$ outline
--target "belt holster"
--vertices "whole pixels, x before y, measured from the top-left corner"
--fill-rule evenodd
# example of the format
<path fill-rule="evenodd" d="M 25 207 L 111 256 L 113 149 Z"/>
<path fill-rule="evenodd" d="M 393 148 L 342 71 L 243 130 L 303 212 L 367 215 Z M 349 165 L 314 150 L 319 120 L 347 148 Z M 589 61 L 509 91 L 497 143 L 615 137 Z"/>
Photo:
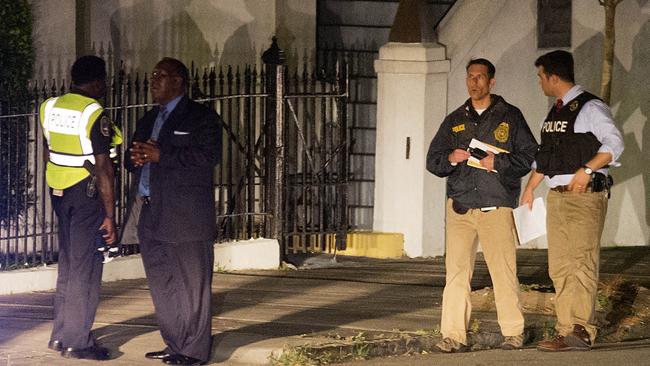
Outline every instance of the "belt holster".
<path fill-rule="evenodd" d="M 591 184 L 592 188 L 592 192 L 601 192 L 607 189 L 608 195 L 608 200 L 611 195 L 611 188 L 613 185 L 613 179 L 611 176 L 596 172 L 596 173 L 592 174 L 592 179 Z"/>
<path fill-rule="evenodd" d="M 94 165 L 87 160 L 85 160 L 83 166 L 90 174 L 90 178 L 88 181 L 86 189 L 86 193 L 87 197 L 91 198 L 95 197 L 97 192 L 96 185 L 96 177 L 94 173 Z"/>
<path fill-rule="evenodd" d="M 466 214 L 468 212 L 469 208 L 464 206 L 455 200 L 452 199 L 452 207 L 453 211 L 457 214 L 462 215 Z"/>
<path fill-rule="evenodd" d="M 92 175 L 88 181 L 86 188 L 86 193 L 87 197 L 92 198 L 96 197 L 97 190 L 96 187 L 96 176 Z"/>

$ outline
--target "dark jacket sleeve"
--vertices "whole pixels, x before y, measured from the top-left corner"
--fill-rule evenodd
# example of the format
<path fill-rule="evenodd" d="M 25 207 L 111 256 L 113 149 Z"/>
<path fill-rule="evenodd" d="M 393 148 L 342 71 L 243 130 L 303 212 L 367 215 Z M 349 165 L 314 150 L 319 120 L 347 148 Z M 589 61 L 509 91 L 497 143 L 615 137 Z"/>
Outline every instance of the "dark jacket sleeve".
<path fill-rule="evenodd" d="M 136 170 L 131 161 L 130 151 L 129 148 L 132 144 L 130 142 L 128 146 L 126 149 L 125 156 L 124 154 L 123 164 L 126 170 L 131 173 L 134 173 Z"/>
<path fill-rule="evenodd" d="M 131 147 L 133 142 L 143 142 L 147 141 L 151 133 L 151 126 L 158 111 L 150 110 L 136 123 L 136 129 L 133 135 L 129 141 L 124 155 L 123 164 L 126 170 L 132 173 L 137 173 L 140 168 L 138 167 L 134 167 L 131 161 L 130 147 Z"/>
<path fill-rule="evenodd" d="M 173 146 L 169 149 L 162 149 L 159 165 L 163 168 L 173 168 L 212 167 L 219 163 L 221 158 L 221 137 L 222 123 L 220 118 L 216 113 L 198 110 L 194 109 L 193 112 L 196 125 L 191 135 L 192 142 L 183 146 Z"/>
<path fill-rule="evenodd" d="M 509 178 L 521 178 L 529 172 L 538 146 L 537 142 L 528 125 L 522 113 L 517 108 L 513 108 L 510 119 L 514 128 L 512 132 L 514 140 L 513 147 L 509 154 L 497 154 L 495 157 L 494 169 Z"/>
<path fill-rule="evenodd" d="M 455 149 L 454 140 L 449 127 L 448 118 L 446 118 L 441 125 L 435 136 L 431 142 L 428 150 L 426 162 L 426 169 L 430 172 L 439 177 L 447 177 L 453 172 L 456 167 L 451 165 L 448 159 L 449 154 Z"/>

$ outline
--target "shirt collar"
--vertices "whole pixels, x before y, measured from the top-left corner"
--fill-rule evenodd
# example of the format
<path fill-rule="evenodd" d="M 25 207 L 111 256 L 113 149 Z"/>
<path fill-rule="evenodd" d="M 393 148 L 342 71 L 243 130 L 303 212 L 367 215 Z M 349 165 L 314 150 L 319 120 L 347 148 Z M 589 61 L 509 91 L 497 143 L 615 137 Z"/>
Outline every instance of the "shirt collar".
<path fill-rule="evenodd" d="M 575 85 L 565 93 L 565 95 L 561 98 L 563 102 L 563 105 L 567 105 L 568 103 L 574 99 L 579 95 L 584 92 L 584 88 L 580 85 Z"/>
<path fill-rule="evenodd" d="M 173 99 L 166 104 L 164 105 L 160 105 L 160 109 L 162 110 L 166 110 L 168 116 L 175 109 L 177 105 L 184 95 L 185 94 L 182 94 Z"/>

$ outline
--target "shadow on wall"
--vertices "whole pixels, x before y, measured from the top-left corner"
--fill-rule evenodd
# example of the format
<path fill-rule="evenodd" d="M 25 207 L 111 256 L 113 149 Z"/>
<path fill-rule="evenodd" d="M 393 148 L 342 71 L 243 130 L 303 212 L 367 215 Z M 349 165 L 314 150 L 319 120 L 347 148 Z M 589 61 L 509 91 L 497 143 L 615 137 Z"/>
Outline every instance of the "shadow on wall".
<path fill-rule="evenodd" d="M 268 14 L 261 14 L 258 1 L 250 0 L 243 0 L 245 17 L 241 15 L 240 20 L 243 24 L 235 29 L 224 43 L 223 48 L 219 61 L 219 65 L 228 65 L 261 64 L 261 57 L 264 51 L 268 49 L 271 44 L 273 35 L 277 37 L 280 48 L 284 50 L 286 62 L 291 69 L 295 68 L 302 63 L 313 63 L 312 51 L 304 49 L 304 45 L 297 45 L 297 36 L 287 24 L 288 19 L 309 19 L 312 15 L 297 11 L 283 1 L 276 4 L 275 29 L 264 35 L 255 35 L 256 29 L 264 21 L 255 16 L 268 16 Z M 255 44 L 254 39 L 263 40 L 263 44 Z M 224 18 L 229 18 L 231 14 L 220 14 Z M 217 14 L 222 11 L 214 9 Z"/>
<path fill-rule="evenodd" d="M 160 5 L 156 0 L 138 1 L 131 6 L 119 7 L 118 0 L 110 0 L 118 3 L 105 7 L 118 9 L 111 15 L 110 27 L 111 40 L 115 54 L 115 67 L 119 67 L 120 60 L 128 60 L 127 66 L 135 70 L 150 71 L 158 60 L 166 56 L 176 57 L 189 64 L 192 60 L 199 69 L 216 65 L 230 65 L 261 64 L 261 53 L 270 46 L 274 31 L 269 29 L 269 34 L 257 34 L 264 31 L 268 20 L 258 18 L 265 12 L 265 8 L 260 8 L 258 2 L 250 0 L 243 0 L 240 6 L 232 9 L 225 7 L 220 8 L 209 2 L 201 3 L 200 8 L 191 0 L 168 2 L 169 10 L 161 14 L 170 16 L 162 20 L 147 14 Z M 299 19 L 305 17 L 304 13 L 295 11 L 286 6 L 281 9 L 282 15 L 277 30 L 280 44 L 285 50 L 291 50 L 287 54 L 289 61 L 298 59 L 298 52 L 292 48 L 295 44 L 296 37 L 286 25 L 283 19 Z M 143 34 L 137 34 L 133 29 L 141 29 Z M 255 39 L 262 40 L 262 44 L 255 44 Z M 221 34 L 210 34 L 213 30 Z"/>
<path fill-rule="evenodd" d="M 114 52 L 114 68 L 118 70 L 121 59 L 126 61 L 127 70 L 133 71 L 138 70 L 147 72 L 151 70 L 157 61 L 166 56 L 178 58 L 188 63 L 193 61 L 198 65 L 208 64 L 214 57 L 207 42 L 200 29 L 185 9 L 190 4 L 191 0 L 169 3 L 171 16 L 161 21 L 158 17 L 146 15 L 151 13 L 151 9 L 156 9 L 159 5 L 155 0 L 147 0 L 134 3 L 134 5 L 122 7 L 112 6 L 117 9 L 110 17 L 110 26 L 111 40 Z M 139 28 L 143 33 L 136 32 Z M 133 27 L 137 24 L 137 28 Z"/>
<path fill-rule="evenodd" d="M 261 54 L 270 46 L 273 33 L 277 32 L 280 45 L 285 50 L 289 66 L 296 66 L 302 61 L 313 62 L 313 50 L 297 50 L 305 46 L 299 42 L 301 38 L 288 23 L 309 16 L 286 5 L 278 10 L 277 29 L 272 28 L 272 21 L 265 17 L 271 16 L 268 4 L 260 7 L 258 2 L 251 0 L 243 0 L 234 7 L 228 7 L 218 2 L 198 2 L 190 0 L 181 0 L 162 3 L 156 0 L 143 0 L 131 2 L 120 0 L 106 0 L 93 7 L 93 17 L 107 17 L 105 35 L 100 28 L 89 48 L 109 60 L 109 71 L 118 70 L 123 60 L 127 72 L 150 72 L 157 61 L 166 56 L 178 58 L 191 66 L 192 61 L 202 74 L 202 68 L 218 65 L 230 65 L 261 64 Z M 50 57 L 35 69 L 35 79 L 65 79 L 75 55 L 61 55 Z"/>
<path fill-rule="evenodd" d="M 625 150 L 620 160 L 622 166 L 611 170 L 616 185 L 626 183 L 640 175 L 642 179 L 644 198 L 640 199 L 630 192 L 631 202 L 636 217 L 640 219 L 644 216 L 644 221 L 639 223 L 646 231 L 650 223 L 650 203 L 647 199 L 650 195 L 650 159 L 644 147 L 650 146 L 650 127 L 647 122 L 650 115 L 650 101 L 647 97 L 650 93 L 650 87 L 647 83 L 650 77 L 650 70 L 646 62 L 650 57 L 650 48 L 647 41 L 650 37 L 650 22 L 646 22 L 640 29 L 634 40 L 632 52 L 632 63 L 629 72 L 616 57 L 614 61 L 612 87 L 612 99 L 610 104 L 615 110 L 614 120 L 624 136 Z M 598 33 L 575 49 L 576 66 L 576 78 L 578 82 L 591 92 L 598 94 L 600 88 L 603 39 L 603 35 Z M 618 218 L 628 208 L 623 207 L 623 197 L 616 197 L 609 201 L 608 216 Z M 603 242 L 614 242 L 613 231 L 610 238 L 605 238 Z M 625 123 L 631 118 L 641 121 L 633 121 L 635 126 Z M 581 62 L 581 60 L 598 60 L 596 63 Z"/>
<path fill-rule="evenodd" d="M 303 22 L 299 23 L 304 26 L 316 27 L 314 15 L 309 15 L 302 12 L 296 11 L 288 4 L 284 2 L 278 2 L 277 7 L 275 36 L 279 39 L 279 47 L 285 51 L 286 62 L 290 69 L 296 68 L 300 65 L 315 65 L 315 50 L 311 49 L 307 49 L 305 45 L 299 44 L 298 37 L 287 24 L 290 20 L 294 21 L 308 19 L 314 19 L 313 23 Z M 271 39 L 270 36 L 268 40 L 270 46 Z M 304 31 L 311 31 L 306 29 Z"/>
<path fill-rule="evenodd" d="M 622 228 L 616 228 L 621 217 L 634 217 L 639 222 L 634 224 L 635 228 L 639 226 L 643 235 L 633 243 L 618 243 L 636 245 L 643 244 L 644 238 L 648 238 L 648 228 L 650 224 L 650 171 L 650 160 L 648 146 L 650 146 L 650 126 L 648 122 L 650 115 L 650 86 L 647 82 L 650 78 L 650 69 L 647 64 L 650 54 L 650 46 L 647 41 L 650 37 L 650 22 L 646 22 L 635 36 L 631 52 L 632 63 L 628 71 L 617 58 L 614 59 L 612 105 L 615 112 L 614 118 L 618 127 L 624 135 L 625 151 L 620 160 L 622 166 L 611 170 L 616 186 L 624 185 L 625 194 L 618 193 L 609 201 L 608 218 L 611 226 L 604 232 L 603 243 L 613 243 Z M 597 33 L 574 49 L 576 81 L 591 93 L 598 94 L 600 89 L 603 45 L 603 33 Z M 536 57 L 551 49 L 531 53 L 531 59 L 522 59 L 522 55 L 528 54 L 527 49 L 536 41 L 534 32 L 527 35 L 500 54 L 499 58 L 494 60 L 498 71 L 521 68 L 522 62 L 530 66 L 530 73 L 517 78 L 517 83 L 524 83 L 532 88 L 539 88 L 533 64 Z M 539 121 L 527 121 L 537 136 Z M 639 175 L 642 183 L 643 198 L 639 197 Z M 502 89 L 507 100 L 509 90 Z M 551 107 L 552 102 L 549 98 L 546 109 Z"/>
<path fill-rule="evenodd" d="M 243 1 L 243 7 L 230 11 L 225 8 L 218 8 L 210 3 L 202 3 L 199 9 L 189 0 L 168 3 L 170 16 L 162 20 L 156 18 L 143 16 L 142 14 L 151 14 L 151 9 L 159 5 L 155 0 L 140 1 L 131 6 L 118 8 L 111 16 L 111 40 L 115 54 L 115 62 L 119 64 L 120 59 L 129 60 L 131 68 L 143 71 L 150 71 L 159 59 L 166 56 L 176 57 L 189 64 L 192 60 L 200 68 L 217 65 L 239 65 L 260 63 L 261 52 L 269 47 L 272 34 L 268 34 L 269 44 L 255 45 L 253 41 L 253 25 L 256 21 L 256 14 L 260 10 L 255 8 L 255 4 L 249 0 Z M 145 32 L 141 35 L 134 35 L 131 31 L 134 23 Z M 212 29 L 219 29 L 220 35 L 208 34 Z M 209 19 L 210 26 L 201 28 L 201 23 L 205 25 L 205 19 Z M 221 46 L 218 41 L 210 42 L 215 39 L 226 39 Z M 200 11 L 200 20 L 193 16 Z"/>
<path fill-rule="evenodd" d="M 622 92 L 615 94 L 622 97 L 614 103 L 621 103 L 615 116 L 618 122 L 624 122 L 634 115 L 640 113 L 641 122 L 640 137 L 634 132 L 625 133 L 625 142 L 626 150 L 623 157 L 622 163 L 630 168 L 622 169 L 623 179 L 629 179 L 641 173 L 645 192 L 645 224 L 650 227 L 650 203 L 648 199 L 650 195 L 650 160 L 648 148 L 650 144 L 650 98 L 650 86 L 648 82 L 650 78 L 650 69 L 648 65 L 650 58 L 650 46 L 648 42 L 650 38 L 650 21 L 648 21 L 640 29 L 633 42 L 633 55 L 631 68 L 625 77 L 620 79 L 624 82 L 618 85 Z M 625 69 L 618 64 L 614 71 L 614 75 L 625 75 Z M 636 206 L 644 205 L 643 200 L 634 200 Z"/>
<path fill-rule="evenodd" d="M 223 46 L 223 50 L 219 61 L 219 65 L 257 64 L 261 58 L 261 53 L 257 53 L 254 45 L 251 39 L 249 24 L 243 24 L 235 30 L 233 34 L 226 40 Z M 215 61 L 217 58 L 215 53 Z"/>

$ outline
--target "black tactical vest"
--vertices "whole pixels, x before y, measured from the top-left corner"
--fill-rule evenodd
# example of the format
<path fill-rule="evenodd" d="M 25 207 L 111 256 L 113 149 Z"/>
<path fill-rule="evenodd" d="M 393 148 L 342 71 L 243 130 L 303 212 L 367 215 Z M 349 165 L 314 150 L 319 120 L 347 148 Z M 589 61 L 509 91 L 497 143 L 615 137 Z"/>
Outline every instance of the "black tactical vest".
<path fill-rule="evenodd" d="M 577 117 L 584 104 L 593 99 L 599 98 L 587 92 L 583 92 L 558 111 L 552 107 L 543 125 L 541 132 L 541 143 L 535 157 L 537 166 L 537 171 L 550 177 L 561 174 L 572 174 L 595 156 L 601 144 L 591 132 L 585 133 L 574 133 L 574 126 Z"/>

